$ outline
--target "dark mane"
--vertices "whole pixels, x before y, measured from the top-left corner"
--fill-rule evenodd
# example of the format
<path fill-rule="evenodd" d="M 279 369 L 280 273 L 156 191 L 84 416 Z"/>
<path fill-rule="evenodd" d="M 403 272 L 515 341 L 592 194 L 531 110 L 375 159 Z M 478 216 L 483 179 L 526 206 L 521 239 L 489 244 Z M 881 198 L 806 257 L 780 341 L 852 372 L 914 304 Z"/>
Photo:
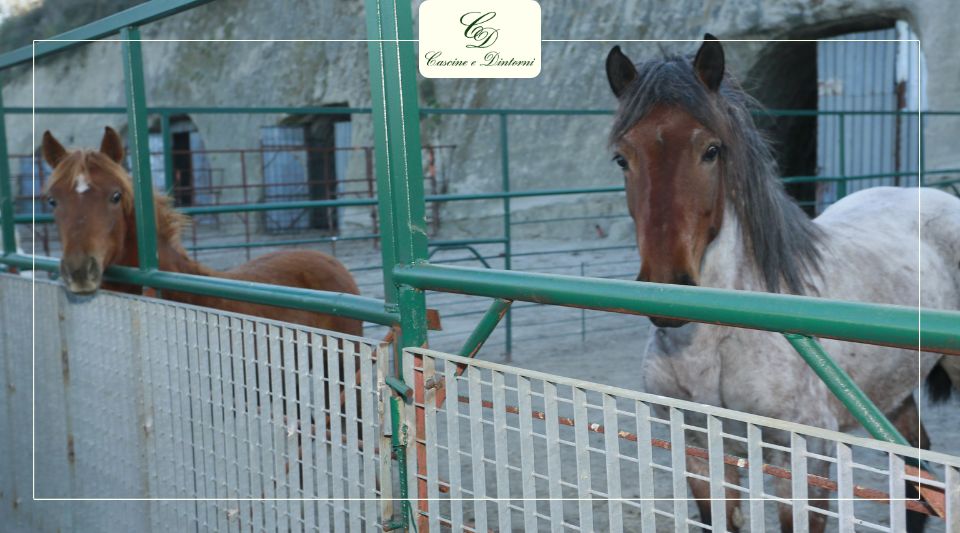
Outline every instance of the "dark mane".
<path fill-rule="evenodd" d="M 620 95 L 620 104 L 610 136 L 613 145 L 656 105 L 674 106 L 683 110 L 721 138 L 724 147 L 722 177 L 727 200 L 734 208 L 742 229 L 742 235 L 755 267 L 769 292 L 780 292 L 782 284 L 792 293 L 803 295 L 812 275 L 819 273 L 820 254 L 816 246 L 821 232 L 786 193 L 778 177 L 778 169 L 768 141 L 757 128 L 750 113 L 760 105 L 742 90 L 732 77 L 725 75 L 715 98 L 697 78 L 692 66 L 692 58 L 671 57 L 637 64 L 638 78 Z"/>

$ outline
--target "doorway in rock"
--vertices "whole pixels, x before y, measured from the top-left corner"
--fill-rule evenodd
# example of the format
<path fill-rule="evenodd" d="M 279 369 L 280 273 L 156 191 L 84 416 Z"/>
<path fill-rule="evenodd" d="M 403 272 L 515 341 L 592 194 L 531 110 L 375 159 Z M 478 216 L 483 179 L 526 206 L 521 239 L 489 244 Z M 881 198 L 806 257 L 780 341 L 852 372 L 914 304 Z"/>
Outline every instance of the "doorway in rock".
<path fill-rule="evenodd" d="M 793 39 L 823 39 L 809 42 L 771 42 L 764 48 L 746 78 L 751 85 L 746 88 L 768 109 L 818 111 L 817 115 L 761 115 L 756 119 L 773 140 L 782 177 L 818 177 L 824 180 L 787 183 L 786 188 L 810 216 L 817 215 L 842 196 L 863 188 L 884 185 L 915 185 L 918 162 L 918 116 L 897 115 L 893 112 L 919 109 L 923 61 L 914 43 L 906 41 L 917 38 L 905 22 L 885 17 L 839 21 L 786 36 Z M 867 179 L 833 179 L 854 176 L 873 176 Z"/>
<path fill-rule="evenodd" d="M 346 175 L 352 141 L 350 116 L 345 114 L 317 114 L 291 117 L 274 126 L 268 126 L 261 129 L 261 143 L 263 151 L 264 201 L 332 200 L 340 197 Z M 313 229 L 335 233 L 338 229 L 338 213 L 335 207 L 316 208 L 265 212 L 264 227 L 269 232 L 299 231 Z M 336 104 L 339 108 L 347 104 Z"/>

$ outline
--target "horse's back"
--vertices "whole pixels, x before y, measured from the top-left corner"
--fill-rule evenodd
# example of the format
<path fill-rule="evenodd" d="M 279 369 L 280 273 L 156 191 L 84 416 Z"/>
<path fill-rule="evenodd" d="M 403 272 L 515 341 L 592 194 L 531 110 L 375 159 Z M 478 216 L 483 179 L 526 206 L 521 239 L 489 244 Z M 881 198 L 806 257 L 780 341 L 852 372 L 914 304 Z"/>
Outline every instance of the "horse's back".
<path fill-rule="evenodd" d="M 823 230 L 835 253 L 834 264 L 842 268 L 860 270 L 855 276 L 867 275 L 862 269 L 868 268 L 887 281 L 876 285 L 878 289 L 890 286 L 899 276 L 907 286 L 916 288 L 918 275 L 924 284 L 924 305 L 954 309 L 960 308 L 960 199 L 939 190 L 927 188 L 876 187 L 859 191 L 837 202 L 815 220 Z M 877 300 L 886 303 L 910 304 L 916 301 L 916 295 L 911 295 L 904 301 L 889 301 L 884 298 Z M 855 256 L 868 253 L 871 257 L 858 261 Z M 884 275 L 880 270 L 890 270 Z"/>
<path fill-rule="evenodd" d="M 885 229 L 895 233 L 904 232 L 917 235 L 919 239 L 944 249 L 953 249 L 960 254 L 960 199 L 937 189 L 927 188 L 876 187 L 858 191 L 840 200 L 826 209 L 815 221 L 825 228 L 857 225 L 875 230 Z"/>
<path fill-rule="evenodd" d="M 274 252 L 260 256 L 219 275 L 226 278 L 301 288 L 359 295 L 359 289 L 351 273 L 340 261 L 333 257 L 318 251 L 293 249 Z M 362 321 L 351 318 L 320 314 L 290 309 L 282 310 L 266 306 L 251 306 L 244 312 L 359 336 L 363 334 Z"/>
<path fill-rule="evenodd" d="M 287 286 L 353 294 L 359 294 L 359 290 L 353 277 L 343 264 L 333 257 L 318 251 L 310 250 L 282 250 L 257 257 L 226 272 L 227 276 L 250 281 L 260 281 Z"/>

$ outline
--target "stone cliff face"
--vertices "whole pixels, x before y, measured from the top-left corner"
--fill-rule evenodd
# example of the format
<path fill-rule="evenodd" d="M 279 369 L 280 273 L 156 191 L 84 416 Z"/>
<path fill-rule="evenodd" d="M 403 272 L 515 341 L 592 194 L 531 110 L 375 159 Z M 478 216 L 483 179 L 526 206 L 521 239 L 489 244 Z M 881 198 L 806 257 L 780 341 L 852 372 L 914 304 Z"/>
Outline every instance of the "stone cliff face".
<path fill-rule="evenodd" d="M 960 10 L 953 0 L 715 0 L 574 2 L 569 0 L 543 1 L 543 39 L 611 39 L 607 42 L 543 42 L 543 71 L 537 79 L 459 80 L 419 80 L 422 107 L 557 108 L 613 109 L 614 103 L 603 72 L 603 60 L 612 44 L 621 44 L 628 55 L 636 60 L 663 53 L 692 53 L 697 43 L 624 43 L 628 39 L 698 39 L 706 30 L 727 39 L 815 38 L 891 24 L 894 19 L 908 20 L 921 38 L 929 70 L 928 96 L 930 109 L 960 109 L 960 36 L 950 27 Z M 144 44 L 148 101 L 151 106 L 235 106 L 370 105 L 367 51 L 363 42 L 153 42 Z M 365 39 L 364 3 L 358 0 L 281 1 L 221 0 L 143 28 L 144 39 Z M 610 185 L 621 183 L 606 146 L 609 116 L 522 116 L 509 118 L 511 186 L 515 190 Z M 119 43 L 102 41 L 37 63 L 35 105 L 123 105 Z M 500 190 L 497 117 L 446 115 L 427 117 L 421 126 L 424 143 L 458 145 L 444 163 L 450 193 Z M 124 129 L 125 115 L 37 116 L 35 138 L 31 134 L 30 116 L 7 117 L 11 153 L 27 153 L 45 129 L 52 129 L 67 145 L 96 146 L 105 123 Z M 285 115 L 191 115 L 208 149 L 259 147 L 261 126 L 280 123 Z M 499 212 L 499 202 L 466 202 L 443 207 L 443 221 L 474 233 L 499 234 L 497 223 L 491 216 Z M 960 165 L 949 142 L 960 129 L 960 121 L 940 120 L 931 122 L 927 131 L 928 168 Z M 574 216 L 584 209 L 584 198 L 514 200 L 515 210 Z M 741 77 L 756 71 L 765 43 L 727 43 L 730 69 Z M 4 76 L 4 103 L 9 106 L 30 106 L 32 91 L 30 71 L 24 68 Z M 352 116 L 353 145 L 372 145 L 372 129 L 368 114 Z M 224 182 L 240 172 L 238 158 L 212 156 L 211 166 L 221 169 Z M 594 203 L 600 211 L 625 212 L 615 194 Z M 349 163 L 349 178 L 363 177 L 364 166 L 358 154 Z M 368 215 L 346 212 L 344 223 L 369 224 Z M 257 169 L 247 168 L 248 179 L 258 180 Z M 591 227 L 579 230 L 587 237 L 595 234 Z"/>

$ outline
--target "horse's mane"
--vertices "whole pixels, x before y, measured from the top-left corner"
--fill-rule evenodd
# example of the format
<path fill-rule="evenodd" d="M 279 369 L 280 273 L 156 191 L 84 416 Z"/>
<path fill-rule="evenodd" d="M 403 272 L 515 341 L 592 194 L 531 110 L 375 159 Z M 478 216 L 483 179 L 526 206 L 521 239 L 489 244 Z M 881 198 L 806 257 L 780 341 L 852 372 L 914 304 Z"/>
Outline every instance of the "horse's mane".
<path fill-rule="evenodd" d="M 77 175 L 83 174 L 94 183 L 108 186 L 102 181 L 107 180 L 122 191 L 121 203 L 125 216 L 134 217 L 134 197 L 131 177 L 124 168 L 99 151 L 93 150 L 76 150 L 65 157 L 58 163 L 45 188 L 47 190 L 68 179 L 72 181 L 67 185 L 71 188 L 76 186 Z M 175 210 L 170 197 L 164 194 L 155 192 L 154 199 L 158 240 L 169 244 L 180 251 L 183 251 L 180 236 L 183 229 L 189 227 L 190 221 L 189 217 Z"/>
<path fill-rule="evenodd" d="M 734 207 L 748 251 L 768 291 L 779 292 L 783 283 L 791 293 L 803 294 L 811 276 L 819 272 L 820 254 L 816 245 L 822 233 L 786 193 L 778 177 L 777 165 L 769 142 L 755 125 L 751 112 L 761 106 L 745 92 L 731 76 L 725 75 L 719 89 L 719 96 L 714 99 L 697 77 L 692 66 L 692 58 L 675 56 L 637 64 L 638 78 L 620 95 L 620 105 L 610 136 L 613 145 L 657 105 L 675 106 L 685 111 L 721 138 L 724 147 L 722 178 L 727 201 Z"/>

